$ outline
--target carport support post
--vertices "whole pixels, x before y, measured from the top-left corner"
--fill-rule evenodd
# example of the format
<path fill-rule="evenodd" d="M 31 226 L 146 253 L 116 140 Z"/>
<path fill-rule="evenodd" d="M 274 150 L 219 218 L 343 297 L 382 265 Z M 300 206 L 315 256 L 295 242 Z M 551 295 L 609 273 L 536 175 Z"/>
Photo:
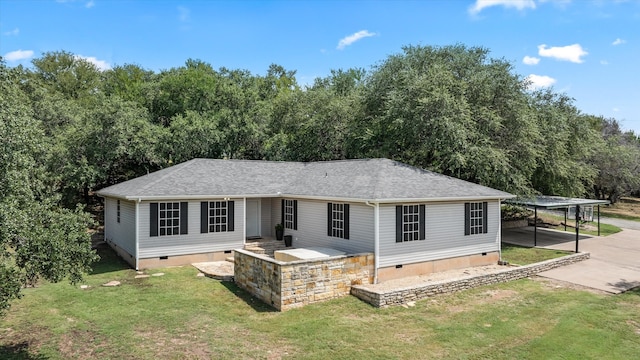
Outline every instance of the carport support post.
<path fill-rule="evenodd" d="M 598 219 L 598 236 L 601 236 L 600 227 L 600 205 L 597 205 Z"/>
<path fill-rule="evenodd" d="M 537 246 L 537 206 L 535 206 L 534 209 L 534 247 Z"/>
<path fill-rule="evenodd" d="M 579 233 L 579 229 L 580 211 L 580 205 L 576 205 L 576 209 L 575 213 L 576 219 L 576 242 L 575 253 L 578 253 L 578 249 Z"/>
<path fill-rule="evenodd" d="M 568 230 L 567 229 L 567 214 L 568 208 L 564 208 L 564 231 Z"/>

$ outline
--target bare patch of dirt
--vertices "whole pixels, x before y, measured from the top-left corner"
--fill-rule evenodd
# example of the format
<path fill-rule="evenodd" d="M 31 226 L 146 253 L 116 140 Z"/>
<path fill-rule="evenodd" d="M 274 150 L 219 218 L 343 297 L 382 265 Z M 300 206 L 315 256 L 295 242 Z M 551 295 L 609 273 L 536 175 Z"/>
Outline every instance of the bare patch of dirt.
<path fill-rule="evenodd" d="M 100 357 L 100 355 L 105 346 L 105 340 L 101 339 L 99 335 L 89 330 L 73 329 L 61 335 L 58 345 L 59 351 L 64 358 L 83 359 L 94 359 Z"/>
<path fill-rule="evenodd" d="M 538 282 L 542 283 L 546 288 L 555 289 L 568 289 L 572 290 L 585 291 L 596 294 L 605 295 L 611 295 L 610 293 L 600 290 L 576 284 L 555 279 L 547 278 L 540 276 L 532 276 L 531 279 Z"/>
<path fill-rule="evenodd" d="M 637 322 L 633 320 L 627 320 L 626 323 L 631 326 L 634 330 L 635 334 L 640 335 L 640 323 Z"/>

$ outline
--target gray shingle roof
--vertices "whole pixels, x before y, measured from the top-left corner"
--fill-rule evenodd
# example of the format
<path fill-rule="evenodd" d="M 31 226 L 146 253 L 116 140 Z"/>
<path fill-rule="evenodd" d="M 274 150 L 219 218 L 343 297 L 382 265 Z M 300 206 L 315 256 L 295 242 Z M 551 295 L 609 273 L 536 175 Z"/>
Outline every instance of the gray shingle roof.
<path fill-rule="evenodd" d="M 100 190 L 98 195 L 132 199 L 191 198 L 249 196 L 293 196 L 376 201 L 479 199 L 480 198 L 513 198 L 511 194 L 469 182 L 420 169 L 398 162 L 386 159 L 370 159 L 312 162 L 278 162 L 254 160 L 234 160 L 194 159 L 177 165 Z"/>

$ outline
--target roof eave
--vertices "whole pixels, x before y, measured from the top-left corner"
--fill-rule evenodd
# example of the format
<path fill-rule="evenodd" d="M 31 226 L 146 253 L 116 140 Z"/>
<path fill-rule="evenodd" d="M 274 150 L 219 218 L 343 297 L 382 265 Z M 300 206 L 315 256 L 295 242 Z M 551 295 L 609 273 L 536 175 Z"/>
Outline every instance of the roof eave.
<path fill-rule="evenodd" d="M 222 194 L 210 195 L 169 195 L 161 196 L 157 195 L 151 196 L 122 195 L 107 193 L 97 193 L 102 197 L 110 197 L 133 201 L 151 201 L 174 200 L 202 200 L 228 198 L 283 198 L 287 197 L 291 198 L 315 200 L 344 202 L 377 203 L 381 204 L 398 203 L 435 202 L 468 201 L 493 200 L 502 200 L 517 197 L 514 195 L 509 194 L 501 195 L 485 195 L 465 196 L 445 197 L 423 198 L 378 198 L 380 199 L 347 197 L 306 195 L 281 193 L 271 194 L 240 194 L 226 195 Z"/>

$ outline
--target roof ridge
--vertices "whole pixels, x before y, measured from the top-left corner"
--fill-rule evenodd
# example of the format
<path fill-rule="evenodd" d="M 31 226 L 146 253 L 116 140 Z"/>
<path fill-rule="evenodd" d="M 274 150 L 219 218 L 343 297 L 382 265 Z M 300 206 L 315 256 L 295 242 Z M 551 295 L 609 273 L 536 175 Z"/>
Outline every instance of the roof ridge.
<path fill-rule="evenodd" d="M 164 169 L 158 170 L 161 171 L 166 170 L 166 172 L 156 179 L 152 181 L 146 182 L 148 183 L 141 187 L 141 190 L 146 190 L 164 179 L 169 176 L 173 174 L 177 171 L 183 169 L 200 160 L 204 160 L 201 158 L 196 158 L 174 165 Z M 148 176 L 154 173 L 152 173 L 145 175 Z"/>

